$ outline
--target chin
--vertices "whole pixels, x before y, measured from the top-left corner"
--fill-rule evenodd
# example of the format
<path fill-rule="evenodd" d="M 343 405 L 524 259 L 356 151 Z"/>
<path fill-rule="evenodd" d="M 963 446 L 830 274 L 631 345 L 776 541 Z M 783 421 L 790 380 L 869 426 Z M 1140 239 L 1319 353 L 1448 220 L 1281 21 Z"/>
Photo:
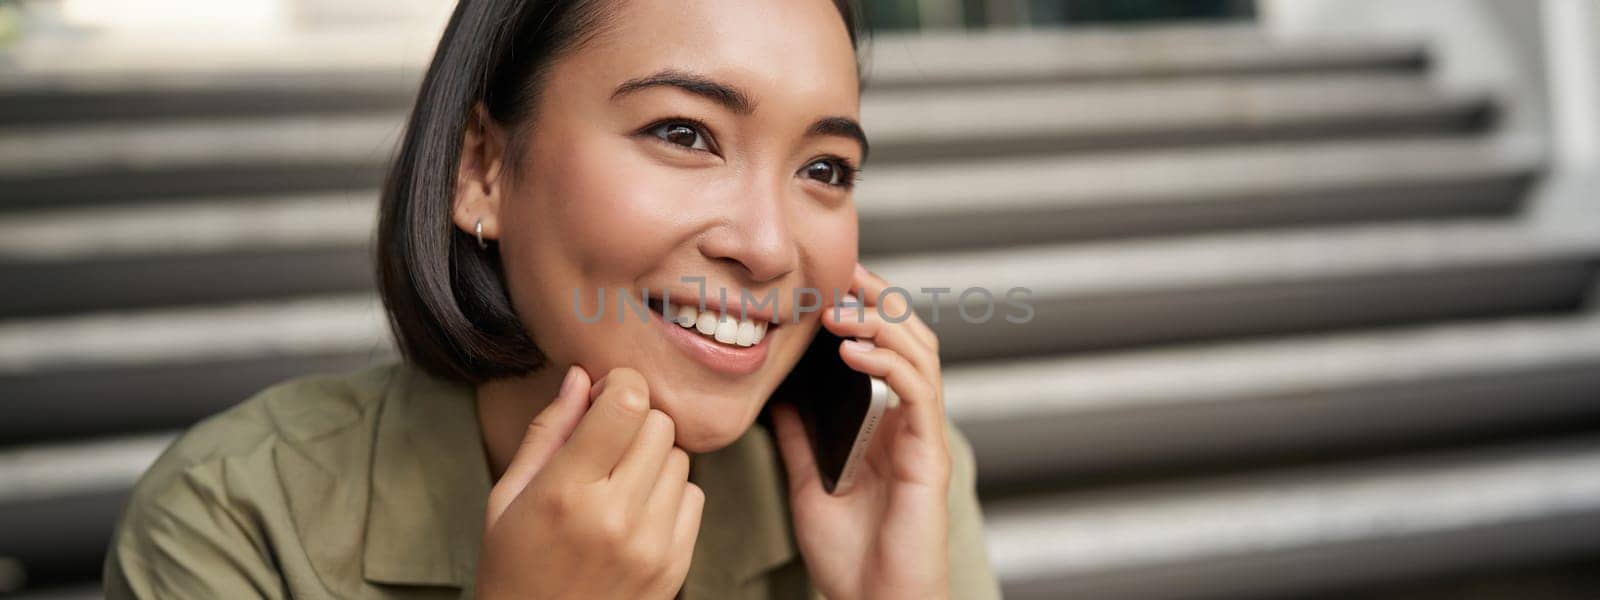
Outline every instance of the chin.
<path fill-rule="evenodd" d="M 753 425 L 770 396 L 779 384 L 774 370 L 743 381 L 733 382 L 718 379 L 713 373 L 684 373 L 668 370 L 672 373 L 647 373 L 646 377 L 657 386 L 652 391 L 652 406 L 666 413 L 676 424 L 674 444 L 692 453 L 713 452 L 734 443 Z M 798 360 L 780 355 L 767 365 L 768 370 L 783 367 L 782 372 L 787 373 L 787 366 Z"/>
<path fill-rule="evenodd" d="M 737 441 L 753 424 L 759 411 L 760 403 L 751 404 L 748 400 L 727 398 L 690 407 L 678 406 L 674 403 L 661 407 L 676 423 L 676 445 L 692 453 L 706 453 L 721 449 Z M 725 408 L 735 404 L 739 405 L 739 409 Z"/>

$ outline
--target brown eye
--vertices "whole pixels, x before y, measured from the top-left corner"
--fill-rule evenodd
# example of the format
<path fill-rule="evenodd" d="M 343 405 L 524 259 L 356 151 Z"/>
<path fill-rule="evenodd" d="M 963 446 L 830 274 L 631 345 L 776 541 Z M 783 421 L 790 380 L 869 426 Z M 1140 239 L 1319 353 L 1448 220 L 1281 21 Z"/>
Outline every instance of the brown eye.
<path fill-rule="evenodd" d="M 698 129 L 688 124 L 677 122 L 666 122 L 651 129 L 651 133 L 661 139 L 670 143 L 688 148 L 699 150 L 709 150 L 709 146 L 706 142 L 705 138 Z"/>
<path fill-rule="evenodd" d="M 804 170 L 805 176 L 829 185 L 845 187 L 849 187 L 849 173 L 847 168 L 833 160 L 818 160 L 807 165 Z"/>

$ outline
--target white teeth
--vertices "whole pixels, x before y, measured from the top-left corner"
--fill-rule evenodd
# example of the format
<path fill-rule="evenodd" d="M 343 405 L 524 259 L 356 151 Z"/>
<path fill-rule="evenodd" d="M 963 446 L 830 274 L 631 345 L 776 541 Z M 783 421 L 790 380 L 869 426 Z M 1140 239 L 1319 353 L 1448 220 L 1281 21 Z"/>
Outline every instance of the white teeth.
<path fill-rule="evenodd" d="M 681 326 L 686 328 L 695 327 L 697 323 L 698 311 L 695 306 L 685 305 L 677 307 L 675 318 L 675 322 Z"/>
<path fill-rule="evenodd" d="M 747 347 L 751 346 L 757 341 L 757 331 L 756 326 L 751 320 L 741 320 L 738 325 L 735 343 L 740 346 Z"/>
<path fill-rule="evenodd" d="M 701 333 L 707 335 L 711 335 L 715 333 L 718 327 L 718 319 L 716 314 L 711 311 L 702 311 L 698 316 L 696 323 L 696 329 Z"/>
<path fill-rule="evenodd" d="M 693 329 L 722 343 L 744 347 L 754 346 L 762 341 L 772 323 L 762 320 L 740 319 L 731 315 L 722 315 L 716 310 L 699 310 L 696 305 L 663 304 L 662 312 L 665 320 L 687 329 Z"/>
<path fill-rule="evenodd" d="M 737 338 L 738 326 L 738 321 L 728 315 L 721 315 L 720 319 L 715 330 L 714 337 L 717 341 L 728 344 L 734 344 Z"/>

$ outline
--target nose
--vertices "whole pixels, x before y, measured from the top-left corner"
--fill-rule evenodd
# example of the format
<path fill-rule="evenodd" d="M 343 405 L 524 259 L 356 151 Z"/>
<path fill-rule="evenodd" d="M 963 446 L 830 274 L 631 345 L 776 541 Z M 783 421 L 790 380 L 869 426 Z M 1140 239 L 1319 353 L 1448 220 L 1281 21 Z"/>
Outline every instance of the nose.
<path fill-rule="evenodd" d="M 750 185 L 740 186 L 744 193 L 721 205 L 726 207 L 717 225 L 702 236 L 699 246 L 703 255 L 716 261 L 736 264 L 753 282 L 765 282 L 775 280 L 793 271 L 798 263 L 798 251 L 786 206 L 783 178 L 754 176 L 746 178 Z"/>

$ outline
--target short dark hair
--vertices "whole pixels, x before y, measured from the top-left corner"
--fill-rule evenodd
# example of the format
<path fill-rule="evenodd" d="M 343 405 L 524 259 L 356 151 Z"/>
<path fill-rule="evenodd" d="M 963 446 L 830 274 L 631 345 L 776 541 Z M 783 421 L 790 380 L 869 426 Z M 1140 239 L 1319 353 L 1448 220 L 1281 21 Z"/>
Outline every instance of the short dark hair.
<path fill-rule="evenodd" d="M 614 15 L 615 0 L 460 0 L 446 27 L 423 81 L 381 196 L 376 246 L 377 283 L 396 342 L 405 359 L 437 376 L 474 383 L 531 372 L 545 365 L 546 357 L 519 319 L 507 293 L 497 245 L 480 248 L 473 236 L 455 227 L 451 219 L 462 141 L 469 115 L 478 102 L 483 102 L 492 120 L 511 125 L 529 118 L 549 66 L 562 55 L 576 49 L 604 30 Z M 853 48 L 859 48 L 867 30 L 856 0 L 833 0 L 844 20 Z M 510 156 L 516 156 L 516 136 L 512 136 Z"/>

